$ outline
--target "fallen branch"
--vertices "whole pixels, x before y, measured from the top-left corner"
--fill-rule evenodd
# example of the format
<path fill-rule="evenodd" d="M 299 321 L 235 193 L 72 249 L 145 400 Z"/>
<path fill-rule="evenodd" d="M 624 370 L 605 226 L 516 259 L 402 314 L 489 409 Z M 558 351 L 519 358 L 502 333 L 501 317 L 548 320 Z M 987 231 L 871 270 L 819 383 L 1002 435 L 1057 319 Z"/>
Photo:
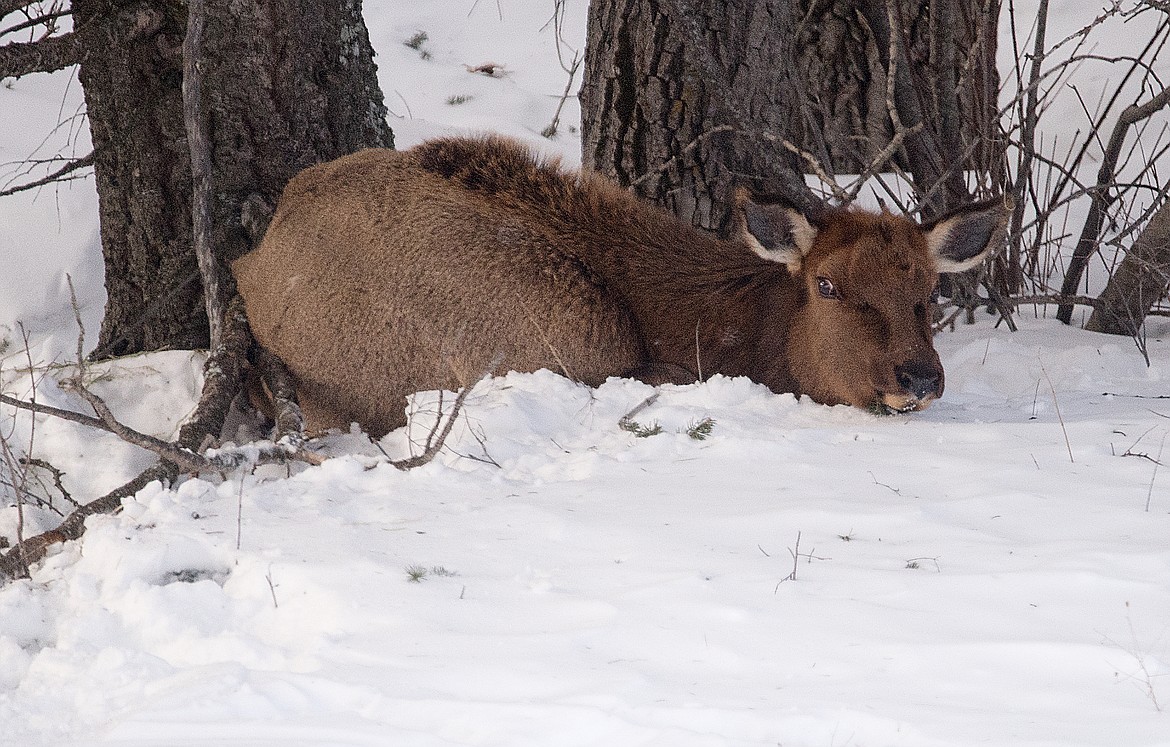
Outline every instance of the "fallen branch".
<path fill-rule="evenodd" d="M 168 482 L 176 478 L 178 473 L 172 465 L 164 462 L 148 469 L 129 482 L 106 495 L 82 506 L 71 513 L 57 528 L 21 541 L 0 557 L 0 584 L 25 575 L 27 568 L 43 559 L 51 545 L 77 539 L 84 533 L 86 520 L 92 516 L 115 513 L 121 508 L 123 498 L 135 495 L 140 490 L 155 481 Z"/>
<path fill-rule="evenodd" d="M 641 412 L 656 402 L 660 396 L 660 392 L 656 391 L 646 398 L 639 404 L 633 408 L 621 417 L 618 422 L 618 426 L 624 430 L 630 430 L 630 426 L 634 424 L 633 418 Z"/>
<path fill-rule="evenodd" d="M 39 414 L 44 414 L 109 432 L 113 432 L 103 421 L 98 418 L 73 411 L 66 410 L 35 402 L 24 401 L 4 394 L 0 394 L 0 404 L 5 404 L 20 409 Z"/>
<path fill-rule="evenodd" d="M 180 448 L 171 443 L 138 431 L 119 422 L 104 400 L 82 384 L 79 378 L 73 378 L 62 382 L 62 389 L 75 392 L 90 404 L 107 430 L 126 442 L 152 452 L 173 464 L 184 472 L 196 472 L 213 468 L 211 462 L 197 454 Z"/>
<path fill-rule="evenodd" d="M 1026 305 L 1080 305 L 1096 308 L 1099 304 L 1099 299 L 1088 296 L 1057 294 L 1039 294 L 1024 296 L 1012 296 L 1008 300 L 1013 306 Z"/>
<path fill-rule="evenodd" d="M 195 451 L 213 434 L 218 434 L 233 397 L 240 387 L 240 363 L 252 339 L 242 312 L 242 304 L 236 296 L 225 318 L 225 343 L 213 351 L 205 366 L 205 385 L 195 414 L 180 430 L 178 440 L 173 444 L 139 432 L 118 422 L 101 398 L 89 391 L 81 380 L 86 370 L 84 358 L 79 356 L 78 372 L 70 380 L 72 388 L 105 416 L 93 417 L 0 395 L 0 402 L 32 412 L 46 414 L 110 432 L 129 442 L 156 453 L 162 460 L 117 489 L 76 509 L 55 529 L 21 541 L 0 558 L 0 583 L 21 576 L 29 565 L 43 559 L 49 547 L 57 543 L 78 539 L 85 532 L 85 521 L 92 516 L 119 512 L 123 501 L 154 481 L 172 482 L 185 472 L 229 471 L 247 464 L 255 465 L 299 461 L 316 465 L 324 458 L 295 445 L 278 443 L 224 450 L 207 457 Z M 79 334 L 79 350 L 83 345 L 84 327 Z M 79 313 L 74 300 L 75 315 Z"/>

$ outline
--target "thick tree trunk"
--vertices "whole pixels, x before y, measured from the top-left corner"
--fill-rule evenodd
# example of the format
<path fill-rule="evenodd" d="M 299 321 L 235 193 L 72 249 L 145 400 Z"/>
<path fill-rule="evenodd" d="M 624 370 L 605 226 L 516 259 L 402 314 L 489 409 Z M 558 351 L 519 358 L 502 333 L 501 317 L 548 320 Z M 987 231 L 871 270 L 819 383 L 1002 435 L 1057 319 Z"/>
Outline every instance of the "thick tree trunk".
<path fill-rule="evenodd" d="M 94 141 L 108 300 L 96 356 L 122 355 L 143 350 L 207 346 L 208 332 L 197 265 L 192 249 L 191 208 L 192 177 L 182 106 L 182 43 L 186 28 L 185 5 L 157 0 L 74 0 L 75 26 L 83 38 L 84 56 L 80 71 Z M 274 202 L 289 178 L 304 167 L 369 146 L 393 146 L 359 3 L 354 0 L 272 1 L 249 3 L 208 0 L 202 87 L 211 134 L 214 205 L 211 241 L 227 289 L 233 287 L 225 265 L 250 247 L 241 219 L 241 204 L 252 194 Z"/>
<path fill-rule="evenodd" d="M 582 107 L 583 162 L 585 167 L 608 175 L 623 185 L 632 185 L 637 194 L 659 202 L 699 227 L 718 230 L 726 223 L 733 185 L 745 176 L 759 192 L 788 193 L 794 199 L 807 200 L 797 158 L 777 141 L 801 130 L 799 96 L 781 61 L 793 59 L 792 36 L 775 29 L 795 27 L 787 2 L 689 0 L 596 0 L 590 4 L 584 78 L 580 95 Z"/>
<path fill-rule="evenodd" d="M 181 5 L 113 0 L 76 0 L 73 4 L 75 27 L 82 40 L 83 59 L 78 76 L 84 88 L 93 144 L 108 298 L 98 347 L 106 356 L 167 347 L 196 347 L 207 337 L 207 322 L 202 310 L 195 259 L 190 249 L 190 173 L 181 102 L 181 46 L 185 30 L 185 14 Z"/>
<path fill-rule="evenodd" d="M 995 132 L 995 25 L 999 0 L 897 0 L 891 13 L 886 0 L 830 0 L 596 0 L 591 4 L 582 100 L 584 163 L 703 227 L 716 229 L 725 223 L 732 183 L 747 184 L 758 191 L 785 193 L 800 204 L 810 199 L 803 191 L 803 176 L 813 159 L 825 173 L 853 173 L 894 164 L 913 175 L 927 216 L 970 198 L 962 173 L 965 168 L 999 169 Z M 902 144 L 882 163 L 893 140 Z M 889 70 L 895 71 L 895 85 L 888 87 Z M 984 180 L 994 190 L 997 175 Z"/>
<path fill-rule="evenodd" d="M 1165 203 L 1154 215 L 1130 248 L 1112 276 L 1086 326 L 1086 330 L 1123 335 L 1136 336 L 1154 303 L 1164 300 L 1170 287 L 1170 203 Z"/>

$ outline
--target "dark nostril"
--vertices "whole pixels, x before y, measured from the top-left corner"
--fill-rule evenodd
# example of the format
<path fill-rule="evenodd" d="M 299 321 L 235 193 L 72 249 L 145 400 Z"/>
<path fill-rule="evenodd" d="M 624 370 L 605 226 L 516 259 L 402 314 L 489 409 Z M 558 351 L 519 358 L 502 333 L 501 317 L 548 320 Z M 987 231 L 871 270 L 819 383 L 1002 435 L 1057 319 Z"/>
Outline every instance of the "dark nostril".
<path fill-rule="evenodd" d="M 895 368 L 896 380 L 903 390 L 915 397 L 921 399 L 929 395 L 937 396 L 940 377 L 937 371 L 931 367 L 915 364 L 906 364 Z"/>

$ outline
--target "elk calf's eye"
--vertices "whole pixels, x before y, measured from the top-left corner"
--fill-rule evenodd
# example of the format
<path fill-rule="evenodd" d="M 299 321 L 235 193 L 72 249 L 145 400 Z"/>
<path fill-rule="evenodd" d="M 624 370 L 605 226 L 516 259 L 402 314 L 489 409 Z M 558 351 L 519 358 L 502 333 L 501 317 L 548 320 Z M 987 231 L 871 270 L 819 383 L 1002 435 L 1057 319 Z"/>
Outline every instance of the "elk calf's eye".
<path fill-rule="evenodd" d="M 833 284 L 828 278 L 822 277 L 818 277 L 817 280 L 818 292 L 821 297 L 829 299 L 839 299 L 840 295 Z"/>

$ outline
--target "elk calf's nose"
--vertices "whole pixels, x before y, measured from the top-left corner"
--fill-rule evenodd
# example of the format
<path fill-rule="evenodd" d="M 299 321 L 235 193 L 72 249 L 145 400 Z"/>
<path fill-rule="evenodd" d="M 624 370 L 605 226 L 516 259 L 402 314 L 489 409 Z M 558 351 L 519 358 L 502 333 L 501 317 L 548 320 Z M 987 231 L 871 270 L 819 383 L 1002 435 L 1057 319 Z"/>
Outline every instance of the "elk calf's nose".
<path fill-rule="evenodd" d="M 908 393 L 919 399 L 929 396 L 936 396 L 940 395 L 939 389 L 940 377 L 939 373 L 934 367 L 918 363 L 911 363 L 898 366 L 895 370 L 895 374 L 898 384 Z"/>

